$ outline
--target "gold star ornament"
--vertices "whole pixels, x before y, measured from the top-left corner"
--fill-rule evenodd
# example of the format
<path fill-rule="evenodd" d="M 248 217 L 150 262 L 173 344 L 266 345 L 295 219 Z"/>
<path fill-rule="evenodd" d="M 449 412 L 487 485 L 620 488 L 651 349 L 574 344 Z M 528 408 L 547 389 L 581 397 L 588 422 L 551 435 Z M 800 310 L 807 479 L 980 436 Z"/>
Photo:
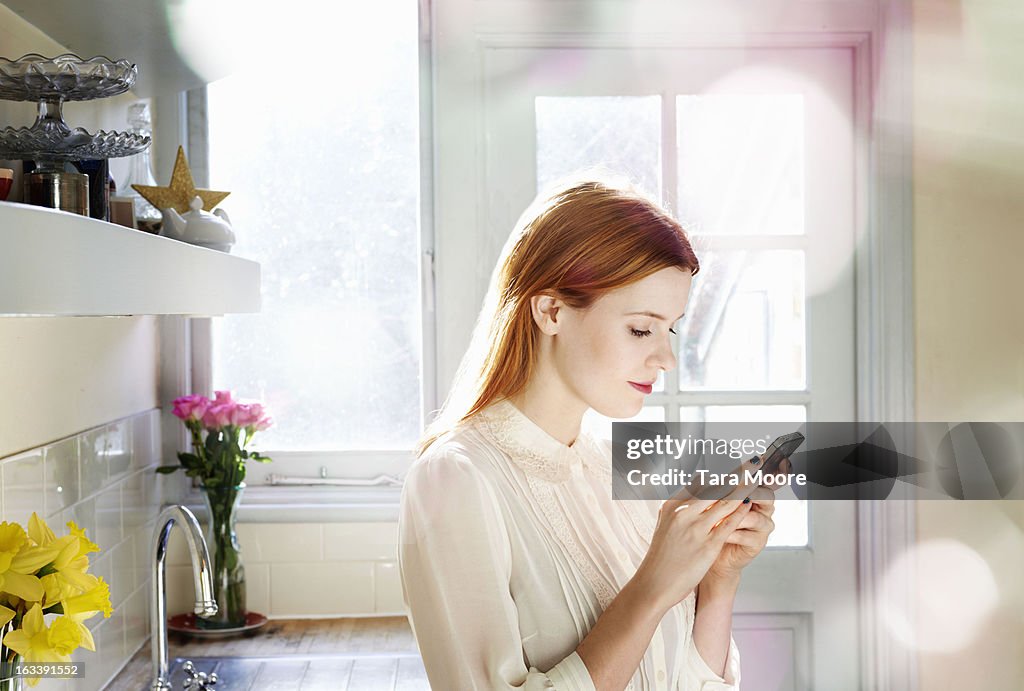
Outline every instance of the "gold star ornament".
<path fill-rule="evenodd" d="M 135 185 L 131 185 L 140 195 L 158 209 L 172 208 L 181 213 L 187 213 L 190 209 L 190 202 L 196 195 L 201 198 L 204 210 L 210 211 L 231 193 L 230 192 L 214 191 L 195 188 L 194 181 L 184 154 L 183 147 L 179 146 L 170 185 L 166 187 Z"/>

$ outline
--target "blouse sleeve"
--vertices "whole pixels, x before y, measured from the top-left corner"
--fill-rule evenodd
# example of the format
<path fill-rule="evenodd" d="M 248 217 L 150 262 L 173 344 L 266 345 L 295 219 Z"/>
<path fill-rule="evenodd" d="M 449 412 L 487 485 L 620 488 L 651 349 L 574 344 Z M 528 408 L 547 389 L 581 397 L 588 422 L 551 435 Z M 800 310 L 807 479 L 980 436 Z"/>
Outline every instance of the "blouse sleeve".
<path fill-rule="evenodd" d="M 739 691 L 740 671 L 739 651 L 734 639 L 730 638 L 730 643 L 726 673 L 726 678 L 731 679 L 731 683 L 714 672 L 699 653 L 691 636 L 689 640 L 687 655 L 687 675 L 688 682 L 685 687 L 689 691 Z"/>
<path fill-rule="evenodd" d="M 506 527 L 493 489 L 473 464 L 457 452 L 447 450 L 416 460 L 406 477 L 402 492 L 399 526 L 399 565 L 404 599 L 432 688 L 457 690 L 496 689 L 596 691 L 588 671 L 575 650 L 549 670 L 542 671 L 525 664 L 516 605 L 510 593 L 511 551 Z"/>

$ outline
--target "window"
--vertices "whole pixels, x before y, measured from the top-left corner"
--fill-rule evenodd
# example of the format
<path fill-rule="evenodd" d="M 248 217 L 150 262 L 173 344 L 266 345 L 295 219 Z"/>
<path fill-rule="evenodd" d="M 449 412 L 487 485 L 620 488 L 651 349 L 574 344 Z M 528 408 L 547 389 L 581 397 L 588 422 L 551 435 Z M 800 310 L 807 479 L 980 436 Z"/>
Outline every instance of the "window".
<path fill-rule="evenodd" d="M 675 99 L 676 151 L 666 151 L 662 136 L 662 96 L 540 96 L 535 98 L 537 188 L 581 168 L 600 165 L 625 173 L 638 185 L 673 206 L 663 187 L 665 158 L 675 157 L 676 211 L 702 262 L 676 342 L 679 367 L 659 377 L 655 390 L 635 420 L 732 421 L 758 420 L 803 423 L 807 418 L 806 393 L 806 350 L 804 264 L 803 233 L 803 104 L 801 95 L 774 94 L 744 95 L 677 95 Z M 806 502 L 794 500 L 777 503 L 776 527 L 769 544 L 775 546 L 802 546 L 808 544 L 808 514 Z M 592 413 L 586 423 L 610 437 L 610 421 Z"/>
<path fill-rule="evenodd" d="M 280 14 L 277 36 L 301 36 L 301 53 L 275 55 L 274 50 L 207 88 L 210 187 L 232 193 L 223 205 L 230 214 L 238 241 L 233 251 L 262 264 L 263 306 L 261 314 L 227 316 L 213 320 L 212 385 L 265 401 L 277 423 L 260 437 L 260 450 L 328 452 L 411 448 L 422 430 L 422 347 L 419 202 L 419 54 L 418 9 L 415 0 L 380 0 L 369 13 L 365 4 L 316 5 L 317 18 L 306 13 Z"/>

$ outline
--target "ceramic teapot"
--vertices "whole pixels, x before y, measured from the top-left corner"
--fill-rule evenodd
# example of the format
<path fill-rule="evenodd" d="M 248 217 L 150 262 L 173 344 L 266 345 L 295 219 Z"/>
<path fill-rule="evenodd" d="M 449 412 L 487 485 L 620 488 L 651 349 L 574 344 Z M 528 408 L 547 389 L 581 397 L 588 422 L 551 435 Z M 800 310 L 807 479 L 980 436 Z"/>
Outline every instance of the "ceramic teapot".
<path fill-rule="evenodd" d="M 215 209 L 213 213 L 202 210 L 203 203 L 200 197 L 196 195 L 190 203 L 190 211 L 182 215 L 172 208 L 162 209 L 163 226 L 159 234 L 163 236 L 220 251 L 229 252 L 235 241 L 235 236 L 226 213 L 223 209 Z"/>

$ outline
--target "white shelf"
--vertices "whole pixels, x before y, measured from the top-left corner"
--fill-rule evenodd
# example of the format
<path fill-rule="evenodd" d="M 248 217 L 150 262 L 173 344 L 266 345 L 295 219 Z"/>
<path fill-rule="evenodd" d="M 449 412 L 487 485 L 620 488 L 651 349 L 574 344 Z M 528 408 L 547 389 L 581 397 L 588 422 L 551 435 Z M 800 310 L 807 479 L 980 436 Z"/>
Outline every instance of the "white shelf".
<path fill-rule="evenodd" d="M 175 314 L 205 316 L 260 311 L 260 265 L 251 260 L 70 213 L 18 203 L 0 202 L 0 316 L 94 316 L 152 314 Z"/>

